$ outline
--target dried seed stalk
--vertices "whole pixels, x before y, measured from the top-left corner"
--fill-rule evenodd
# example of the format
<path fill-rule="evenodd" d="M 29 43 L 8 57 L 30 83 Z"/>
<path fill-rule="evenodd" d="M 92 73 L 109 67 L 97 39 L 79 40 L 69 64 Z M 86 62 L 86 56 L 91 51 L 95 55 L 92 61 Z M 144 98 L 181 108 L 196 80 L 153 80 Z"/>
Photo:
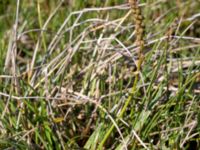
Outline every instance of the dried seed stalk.
<path fill-rule="evenodd" d="M 135 22 L 136 38 L 136 44 L 139 48 L 139 54 L 138 52 L 139 59 L 137 64 L 137 75 L 135 77 L 134 84 L 132 88 L 131 93 L 127 99 L 126 102 L 118 116 L 117 115 L 118 119 L 115 121 L 119 121 L 119 118 L 122 118 L 127 109 L 128 106 L 132 100 L 132 99 L 137 87 L 137 83 L 139 78 L 139 74 L 141 67 L 141 65 L 144 59 L 143 53 L 144 43 L 144 30 L 143 17 L 142 17 L 140 8 L 138 7 L 137 0 L 129 0 L 130 5 L 133 13 L 133 17 Z M 108 139 L 114 128 L 114 126 L 115 128 L 114 123 L 109 129 L 105 135 L 98 148 L 99 149 L 103 149 L 103 145 L 104 145 L 107 139 Z M 145 145 L 143 146 L 147 149 L 148 149 Z"/>
<path fill-rule="evenodd" d="M 136 39 L 136 44 L 139 48 L 139 54 L 138 52 L 139 58 L 139 60 L 137 66 L 139 72 L 140 68 L 140 67 L 142 63 L 144 58 L 143 54 L 144 42 L 144 29 L 145 29 L 143 21 L 143 17 L 141 11 L 141 10 L 138 5 L 137 0 L 129 0 L 129 3 L 131 7 L 132 13 L 133 11 L 133 16 L 135 23 Z"/>

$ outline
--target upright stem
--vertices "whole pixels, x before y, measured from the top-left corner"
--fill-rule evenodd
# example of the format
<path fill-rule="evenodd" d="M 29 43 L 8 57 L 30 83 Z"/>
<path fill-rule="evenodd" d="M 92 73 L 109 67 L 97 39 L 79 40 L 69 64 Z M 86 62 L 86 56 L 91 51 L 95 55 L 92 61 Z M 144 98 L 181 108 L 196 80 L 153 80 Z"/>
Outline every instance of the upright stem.
<path fill-rule="evenodd" d="M 118 116 L 117 121 L 121 118 L 123 117 L 124 113 L 125 113 L 127 108 L 131 101 L 132 99 L 133 101 L 133 96 L 136 90 L 138 81 L 139 81 L 139 73 L 141 69 L 141 66 L 144 60 L 143 50 L 144 48 L 144 30 L 143 17 L 141 11 L 141 10 L 138 5 L 137 0 L 129 0 L 129 4 L 130 4 L 133 15 L 134 22 L 135 22 L 136 40 L 136 44 L 139 48 L 138 55 L 139 58 L 136 65 L 137 67 L 137 73 L 135 77 L 134 83 L 130 94 L 126 101 L 125 105 L 123 106 L 122 110 Z M 103 149 L 103 145 L 104 145 L 106 141 L 109 137 L 114 128 L 114 126 L 113 124 L 107 132 L 100 144 L 98 148 L 99 149 Z"/>

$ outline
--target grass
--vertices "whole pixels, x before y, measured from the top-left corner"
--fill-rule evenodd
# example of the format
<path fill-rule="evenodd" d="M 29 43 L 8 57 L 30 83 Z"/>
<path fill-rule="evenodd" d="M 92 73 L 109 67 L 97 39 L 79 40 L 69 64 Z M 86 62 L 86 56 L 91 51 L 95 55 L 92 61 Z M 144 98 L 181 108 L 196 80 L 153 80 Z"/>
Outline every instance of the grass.
<path fill-rule="evenodd" d="M 200 113 L 199 109 L 200 99 L 200 61 L 199 14 L 198 9 L 200 5 L 197 1 L 191 0 L 186 1 L 144 0 L 139 2 L 140 10 L 144 17 L 142 21 L 145 27 L 145 33 L 141 36 L 145 46 L 138 45 L 136 41 L 141 37 L 137 31 L 137 21 L 128 3 L 121 0 L 112 0 L 103 2 L 99 0 L 95 1 L 91 0 L 85 1 L 75 0 L 63 1 L 19 1 L 6 0 L 0 3 L 0 113 L 0 149 L 86 149 L 90 150 L 103 149 L 182 149 L 199 149 L 200 145 Z M 139 68 L 138 63 L 141 59 L 141 46 L 144 59 Z"/>

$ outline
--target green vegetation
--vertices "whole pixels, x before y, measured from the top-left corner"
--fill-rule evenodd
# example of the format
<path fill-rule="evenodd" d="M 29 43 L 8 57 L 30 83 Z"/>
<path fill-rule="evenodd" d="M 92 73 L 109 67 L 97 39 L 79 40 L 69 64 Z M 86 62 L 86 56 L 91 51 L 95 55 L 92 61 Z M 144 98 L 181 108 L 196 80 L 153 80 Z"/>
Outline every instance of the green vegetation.
<path fill-rule="evenodd" d="M 2 0 L 0 4 L 0 149 L 53 149 L 76 149 L 97 150 L 106 149 L 115 150 L 160 149 L 164 150 L 179 149 L 200 149 L 200 143 L 200 27 L 200 16 L 199 12 L 200 4 L 198 0 L 139 0 L 139 6 L 144 17 L 136 20 L 127 1 L 121 0 L 62 0 L 23 0 Z M 138 35 L 137 23 L 145 26 L 145 33 Z M 140 35 L 145 44 L 139 45 L 135 42 Z M 140 49 L 145 56 L 142 63 L 140 53 Z"/>

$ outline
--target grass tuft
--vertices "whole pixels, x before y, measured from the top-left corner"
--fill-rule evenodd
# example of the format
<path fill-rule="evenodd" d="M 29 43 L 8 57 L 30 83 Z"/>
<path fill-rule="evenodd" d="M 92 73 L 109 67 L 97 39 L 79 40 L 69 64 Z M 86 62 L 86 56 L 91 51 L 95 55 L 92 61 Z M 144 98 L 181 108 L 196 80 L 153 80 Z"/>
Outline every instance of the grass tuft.
<path fill-rule="evenodd" d="M 109 149 L 113 150 L 132 149 L 199 149 L 200 145 L 200 107 L 200 61 L 199 14 L 198 9 L 200 5 L 197 1 L 192 0 L 184 1 L 177 0 L 173 1 L 151 0 L 142 1 L 130 0 L 126 4 L 123 0 L 97 1 L 90 0 L 86 1 L 75 0 L 61 1 L 54 0 L 50 1 L 40 0 L 34 1 L 6 0 L 0 3 L 0 128 L 0 149 L 81 149 L 96 150 Z"/>

